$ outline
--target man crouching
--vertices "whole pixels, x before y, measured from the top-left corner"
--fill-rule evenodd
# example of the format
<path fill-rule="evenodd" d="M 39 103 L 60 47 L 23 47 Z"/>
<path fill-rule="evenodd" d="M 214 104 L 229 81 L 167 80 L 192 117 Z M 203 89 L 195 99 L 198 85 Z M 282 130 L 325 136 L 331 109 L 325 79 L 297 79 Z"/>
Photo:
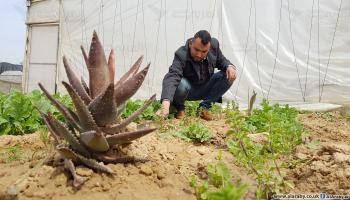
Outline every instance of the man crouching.
<path fill-rule="evenodd" d="M 236 68 L 229 60 L 225 58 L 220 49 L 218 40 L 210 36 L 209 32 L 205 30 L 201 30 L 195 34 L 193 38 L 188 39 L 185 45 L 179 48 L 175 53 L 173 62 L 163 80 L 161 99 L 162 103 L 162 108 L 157 114 L 167 118 L 171 104 L 176 108 L 177 112 L 175 116 L 178 120 L 185 116 L 185 101 L 202 100 L 199 106 L 199 113 L 200 117 L 206 120 L 212 120 L 212 116 L 209 110 L 214 102 L 222 102 L 222 96 L 231 86 L 236 77 Z M 214 73 L 214 69 L 216 67 L 221 71 Z"/>

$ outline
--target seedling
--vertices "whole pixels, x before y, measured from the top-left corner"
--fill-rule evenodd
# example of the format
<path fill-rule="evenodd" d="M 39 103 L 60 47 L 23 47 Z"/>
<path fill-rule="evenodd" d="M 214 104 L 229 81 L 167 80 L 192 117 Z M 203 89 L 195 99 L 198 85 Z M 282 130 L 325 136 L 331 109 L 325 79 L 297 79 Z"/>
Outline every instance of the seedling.
<path fill-rule="evenodd" d="M 207 168 L 208 178 L 200 185 L 196 176 L 192 176 L 190 185 L 195 189 L 196 193 L 197 199 L 202 200 L 238 200 L 243 198 L 248 189 L 248 186 L 239 182 L 235 182 L 232 180 L 232 176 L 230 171 L 226 164 L 220 160 L 217 164 L 209 164 Z"/>
<path fill-rule="evenodd" d="M 23 151 L 21 146 L 17 144 L 17 145 L 10 147 L 9 147 L 6 149 L 7 161 L 8 162 L 16 161 L 21 159 L 22 157 L 22 153 Z"/>

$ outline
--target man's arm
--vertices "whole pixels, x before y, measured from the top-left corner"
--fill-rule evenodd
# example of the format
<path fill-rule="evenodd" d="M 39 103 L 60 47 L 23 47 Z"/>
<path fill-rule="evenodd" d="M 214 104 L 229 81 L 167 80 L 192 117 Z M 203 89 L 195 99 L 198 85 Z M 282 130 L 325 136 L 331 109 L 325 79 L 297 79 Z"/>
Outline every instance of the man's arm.
<path fill-rule="evenodd" d="M 183 65 L 184 65 L 181 61 L 179 57 L 175 54 L 175 56 L 172 64 L 169 69 L 169 71 L 165 76 L 163 80 L 162 87 L 161 101 L 163 101 L 165 99 L 170 101 L 171 103 L 173 100 L 173 99 L 176 89 L 178 86 L 180 82 L 183 75 Z"/>
<path fill-rule="evenodd" d="M 173 99 L 176 89 L 180 82 L 183 75 L 183 65 L 179 57 L 175 54 L 175 56 L 172 64 L 169 69 L 169 71 L 165 76 L 163 80 L 163 84 L 161 98 L 162 106 L 160 110 L 156 113 L 158 116 L 167 117 L 169 113 L 170 104 Z"/>
<path fill-rule="evenodd" d="M 218 69 L 224 72 L 226 72 L 227 79 L 231 82 L 233 82 L 236 78 L 236 67 L 223 55 L 219 46 L 219 42 L 215 39 L 214 40 L 214 45 L 216 52 L 217 57 L 216 66 Z"/>
<path fill-rule="evenodd" d="M 217 51 L 217 60 L 216 65 L 218 69 L 225 72 L 227 68 L 229 65 L 233 67 L 235 71 L 236 69 L 236 67 L 227 59 L 226 58 L 222 53 L 220 48 L 218 46 Z"/>

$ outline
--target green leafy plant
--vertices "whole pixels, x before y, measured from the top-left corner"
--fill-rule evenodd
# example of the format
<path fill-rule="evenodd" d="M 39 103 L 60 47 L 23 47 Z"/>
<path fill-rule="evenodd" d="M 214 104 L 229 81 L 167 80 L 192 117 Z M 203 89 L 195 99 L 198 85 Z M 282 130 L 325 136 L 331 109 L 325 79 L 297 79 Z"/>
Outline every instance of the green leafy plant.
<path fill-rule="evenodd" d="M 254 113 L 251 117 L 247 119 L 247 124 L 255 128 L 256 132 L 260 133 L 263 132 L 268 132 L 270 137 L 271 143 L 271 147 L 275 152 L 284 154 L 290 152 L 296 145 L 301 143 L 301 135 L 303 131 L 303 126 L 297 120 L 298 111 L 294 108 L 289 107 L 289 105 L 281 106 L 278 104 L 272 105 L 274 106 L 269 105 L 268 101 L 264 100 L 261 105 L 263 107 L 260 109 L 255 109 Z"/>
<path fill-rule="evenodd" d="M 289 169 L 294 169 L 303 165 L 307 165 L 311 163 L 312 161 L 312 159 L 305 158 L 307 159 L 300 159 L 292 160 L 288 160 L 282 163 L 281 166 L 281 167 Z"/>
<path fill-rule="evenodd" d="M 244 195 L 248 190 L 248 186 L 244 184 L 238 183 L 240 182 L 234 183 L 232 180 L 232 176 L 230 171 L 226 164 L 220 160 L 217 164 L 209 164 L 207 168 L 208 178 L 201 184 L 197 183 L 199 182 L 196 176 L 193 176 L 190 183 L 191 187 L 195 188 L 197 199 L 204 200 L 237 200 L 242 199 Z"/>
<path fill-rule="evenodd" d="M 287 105 L 283 107 L 277 104 L 272 106 L 266 101 L 264 100 L 261 105 L 261 109 L 254 109 L 251 116 L 243 116 L 237 109 L 227 110 L 227 123 L 231 125 L 231 130 L 228 132 L 232 135 L 232 139 L 227 144 L 230 152 L 235 156 L 237 164 L 247 167 L 250 171 L 256 175 L 258 185 L 257 194 L 258 199 L 271 197 L 272 194 L 281 192 L 288 188 L 294 186 L 289 182 L 284 179 L 285 175 L 281 172 L 280 167 L 277 162 L 281 155 L 289 153 L 293 150 L 295 146 L 301 143 L 301 135 L 303 131 L 303 127 L 296 119 L 298 112 L 293 108 L 291 108 Z M 253 133 L 261 133 L 266 131 L 269 143 L 263 144 L 255 143 L 249 138 L 248 134 Z"/>
<path fill-rule="evenodd" d="M 209 164 L 207 167 L 207 169 L 209 180 L 215 187 L 219 187 L 222 185 L 224 185 L 232 179 L 230 171 L 226 165 L 226 164 L 222 162 L 218 162 L 217 164 L 213 165 L 214 164 Z"/>
<path fill-rule="evenodd" d="M 1 96 L 0 115 L 0 134 L 4 135 L 8 134 L 15 135 L 34 132 L 38 129 L 41 123 L 40 122 L 39 113 L 35 109 L 32 103 L 30 98 L 26 95 L 18 91 L 12 91 L 9 95 L 5 95 Z"/>
<path fill-rule="evenodd" d="M 200 102 L 201 101 L 185 101 L 185 108 L 186 116 L 197 117 L 198 115 L 198 110 Z"/>
<path fill-rule="evenodd" d="M 156 118 L 155 112 L 161 107 L 161 105 L 159 101 L 155 101 L 134 121 L 149 120 L 155 120 Z M 144 104 L 144 101 L 137 99 L 139 100 L 128 100 L 125 108 L 121 115 L 122 118 L 127 118 Z"/>
<path fill-rule="evenodd" d="M 242 198 L 247 191 L 247 186 L 245 185 L 241 185 L 237 186 L 231 183 L 228 183 L 228 184 L 223 187 L 222 187 L 217 191 L 212 192 L 208 193 L 208 200 L 237 200 L 242 199 Z"/>
<path fill-rule="evenodd" d="M 0 95 L 0 135 L 22 135 L 28 133 L 32 133 L 36 131 L 43 126 L 43 122 L 37 109 L 41 110 L 44 113 L 50 112 L 59 119 L 63 121 L 63 116 L 49 103 L 47 99 L 43 97 L 42 93 L 36 90 L 26 94 L 19 91 L 11 91 L 11 93 L 7 95 L 3 94 Z M 55 97 L 62 100 L 62 101 L 67 107 L 72 108 L 69 96 L 56 94 Z"/>
<path fill-rule="evenodd" d="M 190 124 L 186 127 L 184 128 L 180 131 L 175 133 L 176 135 L 174 136 L 177 136 L 189 142 L 191 141 L 197 143 L 201 143 L 205 142 L 209 140 L 213 137 L 212 134 L 212 132 L 204 125 L 198 122 L 194 121 L 195 122 L 190 122 Z"/>

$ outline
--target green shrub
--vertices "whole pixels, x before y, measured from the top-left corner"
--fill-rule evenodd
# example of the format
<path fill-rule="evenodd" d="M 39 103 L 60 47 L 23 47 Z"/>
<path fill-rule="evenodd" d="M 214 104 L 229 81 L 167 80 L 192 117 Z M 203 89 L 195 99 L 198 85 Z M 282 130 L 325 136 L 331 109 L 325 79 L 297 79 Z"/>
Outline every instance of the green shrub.
<path fill-rule="evenodd" d="M 191 141 L 197 143 L 201 143 L 205 142 L 209 140 L 213 137 L 212 134 L 211 130 L 209 129 L 204 125 L 198 122 L 190 122 L 190 124 L 186 127 L 179 131 L 176 135 L 177 136 L 189 142 Z"/>
<path fill-rule="evenodd" d="M 22 135 L 28 133 L 32 133 L 36 131 L 43 126 L 43 122 L 39 113 L 37 109 L 45 113 L 50 112 L 56 117 L 60 120 L 64 120 L 64 118 L 42 93 L 36 90 L 30 93 L 26 94 L 19 91 L 11 91 L 11 93 L 7 95 L 3 94 L 0 95 L 0 135 Z M 72 103 L 70 97 L 66 95 L 58 95 L 53 95 L 64 104 L 70 108 L 73 108 Z"/>

